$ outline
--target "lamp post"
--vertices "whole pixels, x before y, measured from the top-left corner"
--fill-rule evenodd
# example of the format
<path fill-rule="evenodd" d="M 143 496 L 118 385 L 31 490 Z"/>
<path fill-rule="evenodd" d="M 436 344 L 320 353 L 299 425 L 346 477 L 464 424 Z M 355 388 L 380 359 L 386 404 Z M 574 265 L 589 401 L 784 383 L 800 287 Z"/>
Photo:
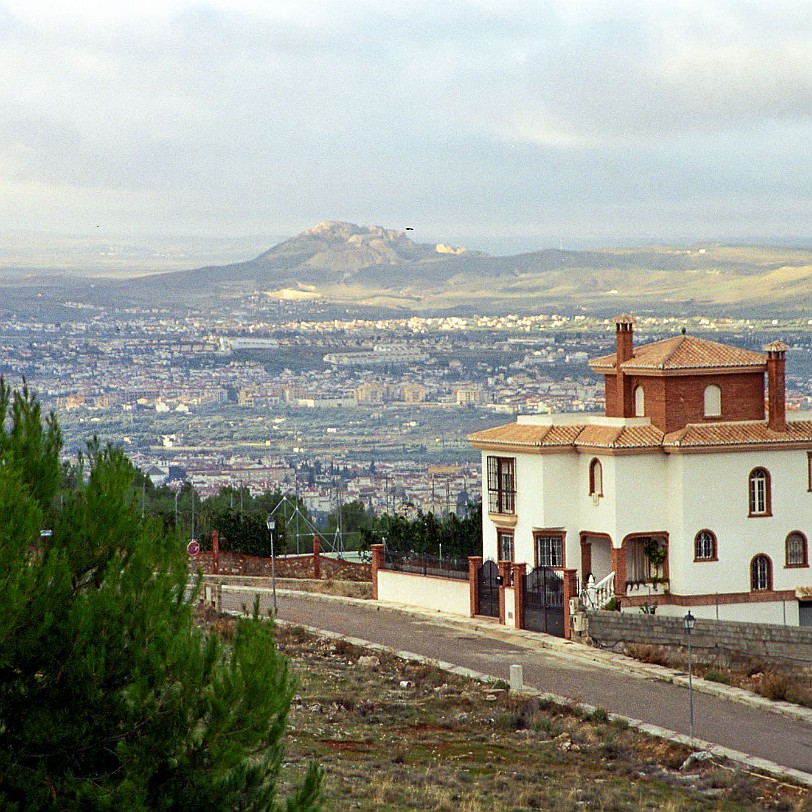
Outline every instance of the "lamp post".
<path fill-rule="evenodd" d="M 694 715 L 692 685 L 692 660 L 691 633 L 696 623 L 696 619 L 689 610 L 683 619 L 684 628 L 687 634 L 688 648 L 688 667 L 689 689 L 689 731 L 690 739 L 693 740 L 694 736 Z"/>
<path fill-rule="evenodd" d="M 266 520 L 266 525 L 269 531 L 271 544 L 271 558 L 272 580 L 273 607 L 274 615 L 275 617 L 277 613 L 277 600 L 276 593 L 275 570 L 274 536 L 276 524 L 275 519 L 269 514 Z"/>

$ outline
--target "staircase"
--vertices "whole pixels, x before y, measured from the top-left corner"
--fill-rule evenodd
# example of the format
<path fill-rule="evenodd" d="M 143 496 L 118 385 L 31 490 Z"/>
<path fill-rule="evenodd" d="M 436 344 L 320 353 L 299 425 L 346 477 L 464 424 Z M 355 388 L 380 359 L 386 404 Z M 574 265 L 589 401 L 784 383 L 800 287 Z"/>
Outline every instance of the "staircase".
<path fill-rule="evenodd" d="M 613 571 L 598 582 L 595 582 L 594 576 L 590 574 L 586 585 L 581 594 L 581 598 L 586 609 L 604 609 L 615 596 L 615 572 Z"/>

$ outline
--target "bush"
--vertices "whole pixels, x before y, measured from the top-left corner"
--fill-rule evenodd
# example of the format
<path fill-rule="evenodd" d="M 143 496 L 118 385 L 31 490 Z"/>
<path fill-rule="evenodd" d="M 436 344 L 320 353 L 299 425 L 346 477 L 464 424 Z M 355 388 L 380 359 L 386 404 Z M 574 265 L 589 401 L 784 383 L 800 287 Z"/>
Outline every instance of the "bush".
<path fill-rule="evenodd" d="M 791 688 L 791 681 L 786 675 L 773 672 L 766 672 L 756 686 L 757 693 L 769 699 L 779 701 L 786 701 Z"/>

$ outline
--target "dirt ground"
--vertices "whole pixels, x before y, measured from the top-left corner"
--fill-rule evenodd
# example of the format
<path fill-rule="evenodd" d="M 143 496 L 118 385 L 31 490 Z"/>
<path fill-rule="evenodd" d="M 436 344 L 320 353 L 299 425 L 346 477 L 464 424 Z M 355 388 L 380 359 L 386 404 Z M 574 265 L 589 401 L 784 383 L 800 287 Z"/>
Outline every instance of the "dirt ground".
<path fill-rule="evenodd" d="M 485 683 L 452 675 L 428 664 L 401 660 L 391 654 L 367 651 L 342 641 L 316 637 L 300 627 L 280 626 L 277 630 L 278 647 L 288 655 L 299 685 L 289 718 L 284 788 L 301 777 L 309 760 L 318 759 L 325 771 L 325 808 L 340 810 L 522 810 L 527 809 L 596 810 L 812 810 L 812 792 L 754 773 L 714 758 L 685 765 L 692 751 L 640 733 L 608 718 L 602 709 L 590 714 L 509 691 L 504 683 Z M 227 632 L 234 619 L 209 616 L 201 621 Z"/>

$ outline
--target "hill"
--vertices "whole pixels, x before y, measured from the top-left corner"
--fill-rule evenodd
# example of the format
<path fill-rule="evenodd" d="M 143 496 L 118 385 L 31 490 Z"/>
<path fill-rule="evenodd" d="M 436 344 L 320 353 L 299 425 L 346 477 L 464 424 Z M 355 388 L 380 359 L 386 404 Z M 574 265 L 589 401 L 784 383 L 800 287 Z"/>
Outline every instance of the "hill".
<path fill-rule="evenodd" d="M 105 282 L 96 278 L 92 290 L 84 282 L 82 296 L 99 303 L 132 304 L 154 303 L 157 292 L 167 305 L 212 303 L 223 298 L 239 297 L 254 292 L 272 299 L 306 300 L 316 299 L 344 307 L 372 308 L 397 312 L 535 312 L 552 308 L 600 313 L 634 308 L 636 312 L 703 312 L 725 314 L 771 313 L 803 316 L 812 297 L 812 250 L 750 246 L 703 245 L 682 248 L 662 246 L 581 251 L 545 250 L 510 256 L 497 256 L 441 245 L 415 243 L 403 231 L 328 221 L 280 243 L 249 261 Z M 47 295 L 49 279 L 26 280 L 28 297 L 34 291 Z M 75 279 L 60 279 L 60 295 L 75 287 Z M 19 276 L 5 280 L 6 289 L 17 288 L 23 283 Z"/>

